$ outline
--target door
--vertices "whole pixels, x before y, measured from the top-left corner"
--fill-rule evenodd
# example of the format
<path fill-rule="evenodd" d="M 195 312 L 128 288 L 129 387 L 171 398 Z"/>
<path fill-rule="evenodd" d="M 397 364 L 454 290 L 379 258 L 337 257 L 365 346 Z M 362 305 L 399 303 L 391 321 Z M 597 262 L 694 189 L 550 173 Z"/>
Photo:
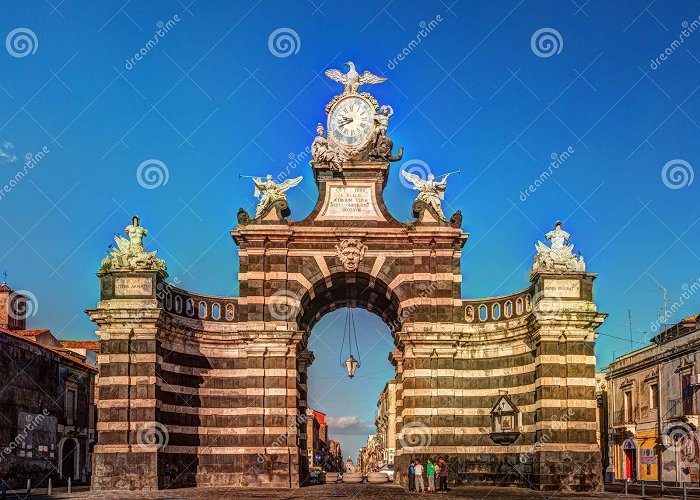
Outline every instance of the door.
<path fill-rule="evenodd" d="M 64 481 L 69 478 L 74 479 L 75 477 L 75 460 L 77 451 L 76 447 L 76 443 L 74 439 L 66 439 L 63 444 L 62 453 L 62 474 Z"/>
<path fill-rule="evenodd" d="M 636 449 L 624 449 L 625 469 L 625 479 L 636 480 Z"/>

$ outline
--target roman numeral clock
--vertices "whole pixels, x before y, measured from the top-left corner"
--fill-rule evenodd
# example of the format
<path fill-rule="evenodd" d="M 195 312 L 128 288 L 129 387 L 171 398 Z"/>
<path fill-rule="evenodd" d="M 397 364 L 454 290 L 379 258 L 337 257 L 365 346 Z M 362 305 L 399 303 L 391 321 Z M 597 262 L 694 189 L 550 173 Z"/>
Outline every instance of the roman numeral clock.
<path fill-rule="evenodd" d="M 328 127 L 330 139 L 334 142 L 353 148 L 362 148 L 370 139 L 373 131 L 374 107 L 372 103 L 366 98 L 360 95 L 349 95 L 342 98 L 334 104 L 328 116 Z"/>

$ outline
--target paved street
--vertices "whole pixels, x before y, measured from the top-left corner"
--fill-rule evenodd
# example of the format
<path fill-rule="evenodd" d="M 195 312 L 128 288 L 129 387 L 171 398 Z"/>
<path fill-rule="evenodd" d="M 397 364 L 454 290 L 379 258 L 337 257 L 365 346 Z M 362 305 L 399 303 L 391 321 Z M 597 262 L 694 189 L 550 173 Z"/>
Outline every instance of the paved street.
<path fill-rule="evenodd" d="M 50 498 L 105 499 L 196 499 L 209 498 L 290 500 L 305 499 L 312 499 L 316 500 L 345 498 L 350 499 L 376 499 L 389 500 L 428 497 L 428 495 L 409 494 L 397 485 L 371 485 L 367 484 L 351 485 L 336 484 L 305 487 L 297 490 L 278 490 L 231 488 L 198 488 L 171 490 L 152 492 L 128 492 L 100 493 L 79 492 L 69 495 L 65 493 L 56 493 L 51 497 L 33 494 L 32 499 Z M 455 498 L 481 500 L 487 498 L 496 500 L 507 499 L 539 499 L 544 500 L 565 498 L 588 499 L 612 499 L 616 498 L 639 499 L 637 495 L 622 496 L 616 492 L 588 494 L 539 492 L 532 490 L 516 488 L 462 487 L 452 490 L 447 494 L 439 495 L 439 498 Z"/>

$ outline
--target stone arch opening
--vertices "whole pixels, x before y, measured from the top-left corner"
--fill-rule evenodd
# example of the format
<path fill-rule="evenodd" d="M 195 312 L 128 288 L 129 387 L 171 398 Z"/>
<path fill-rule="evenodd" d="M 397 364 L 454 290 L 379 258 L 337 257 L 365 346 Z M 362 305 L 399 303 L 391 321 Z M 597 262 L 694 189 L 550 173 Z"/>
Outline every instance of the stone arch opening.
<path fill-rule="evenodd" d="M 310 333 L 316 323 L 327 313 L 346 307 L 362 308 L 380 317 L 393 333 L 401 329 L 400 299 L 394 292 L 390 291 L 386 283 L 382 280 L 362 272 L 335 273 L 318 281 L 302 296 L 297 321 L 301 330 Z"/>

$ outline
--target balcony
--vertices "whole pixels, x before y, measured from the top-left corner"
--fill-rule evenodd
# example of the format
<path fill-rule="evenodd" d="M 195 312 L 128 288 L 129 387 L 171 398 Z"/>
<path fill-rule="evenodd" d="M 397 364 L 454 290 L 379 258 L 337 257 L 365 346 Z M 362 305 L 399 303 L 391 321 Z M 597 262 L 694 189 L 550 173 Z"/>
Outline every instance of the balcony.
<path fill-rule="evenodd" d="M 618 410 L 614 412 L 613 417 L 613 425 L 618 426 L 624 426 L 635 423 L 633 413 L 622 409 L 623 410 Z"/>
<path fill-rule="evenodd" d="M 666 413 L 666 418 L 671 419 L 679 419 L 696 414 L 694 406 L 694 398 L 690 397 L 683 398 L 680 398 L 668 400 L 668 409 Z"/>

